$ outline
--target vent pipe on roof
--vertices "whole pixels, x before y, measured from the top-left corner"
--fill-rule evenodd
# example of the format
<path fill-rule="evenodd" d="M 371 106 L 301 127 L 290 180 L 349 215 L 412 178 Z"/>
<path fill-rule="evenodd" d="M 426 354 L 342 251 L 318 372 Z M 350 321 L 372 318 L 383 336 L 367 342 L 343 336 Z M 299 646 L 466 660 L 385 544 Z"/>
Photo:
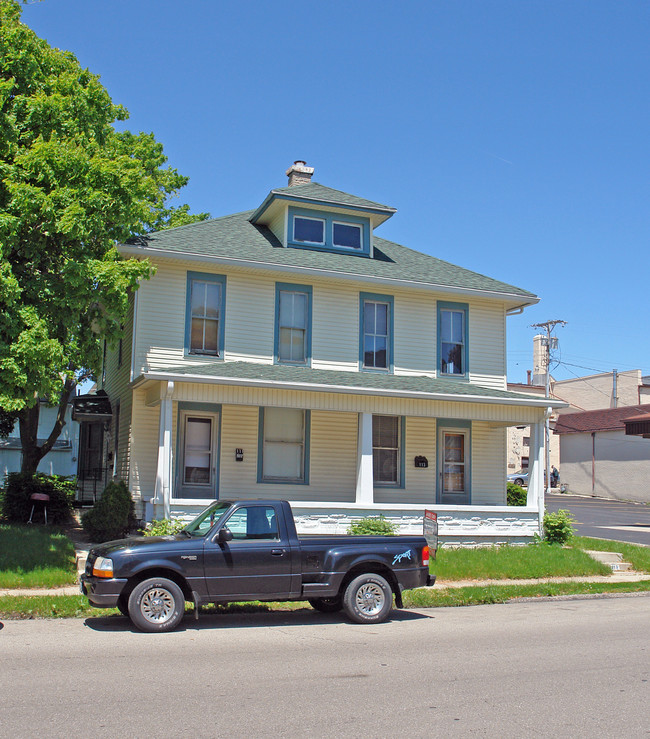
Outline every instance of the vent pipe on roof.
<path fill-rule="evenodd" d="M 290 186 L 300 185 L 309 183 L 314 172 L 314 167 L 306 167 L 306 162 L 301 160 L 296 160 L 290 168 L 285 171 L 289 179 L 288 184 Z"/>

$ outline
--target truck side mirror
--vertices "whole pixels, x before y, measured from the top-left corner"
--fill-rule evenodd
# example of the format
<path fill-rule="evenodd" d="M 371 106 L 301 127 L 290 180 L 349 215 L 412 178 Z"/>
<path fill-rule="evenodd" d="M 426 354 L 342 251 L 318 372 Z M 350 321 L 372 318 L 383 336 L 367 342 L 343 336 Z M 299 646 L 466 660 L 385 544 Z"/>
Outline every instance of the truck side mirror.
<path fill-rule="evenodd" d="M 223 527 L 225 528 L 220 529 L 218 533 L 217 541 L 219 544 L 223 544 L 233 539 L 233 534 L 227 527 Z"/>

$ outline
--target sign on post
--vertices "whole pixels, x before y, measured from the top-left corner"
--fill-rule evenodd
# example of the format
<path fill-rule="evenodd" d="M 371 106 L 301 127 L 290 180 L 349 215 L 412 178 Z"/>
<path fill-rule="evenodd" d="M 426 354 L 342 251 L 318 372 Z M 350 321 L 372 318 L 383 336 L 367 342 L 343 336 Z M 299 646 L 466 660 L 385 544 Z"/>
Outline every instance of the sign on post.
<path fill-rule="evenodd" d="M 423 520 L 423 534 L 432 553 L 434 560 L 438 545 L 438 530 L 437 513 L 429 510 L 425 510 Z"/>

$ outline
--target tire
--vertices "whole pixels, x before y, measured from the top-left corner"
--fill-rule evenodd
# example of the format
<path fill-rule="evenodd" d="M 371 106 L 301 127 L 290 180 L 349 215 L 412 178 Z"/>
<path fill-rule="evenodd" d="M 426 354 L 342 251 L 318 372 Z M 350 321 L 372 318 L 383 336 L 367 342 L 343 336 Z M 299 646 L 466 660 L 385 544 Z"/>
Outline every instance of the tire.
<path fill-rule="evenodd" d="M 128 602 L 128 598 L 122 596 L 118 599 L 117 608 L 122 615 L 129 618 Z"/>
<path fill-rule="evenodd" d="M 515 478 L 514 484 L 519 486 L 522 487 L 524 483 L 523 479 L 519 478 L 517 478 L 516 480 Z"/>
<path fill-rule="evenodd" d="M 184 615 L 185 599 L 181 588 L 174 582 L 165 578 L 158 577 L 145 580 L 136 586 L 129 597 L 128 608 L 129 617 L 134 625 L 143 632 L 166 632 L 175 629 L 180 623 Z"/>
<path fill-rule="evenodd" d="M 339 612 L 343 607 L 342 598 L 339 596 L 331 598 L 323 598 L 311 599 L 308 601 L 313 608 L 318 611 L 324 613 L 332 613 Z"/>
<path fill-rule="evenodd" d="M 364 624 L 373 624 L 383 622 L 391 611 L 393 603 L 393 595 L 391 587 L 384 577 L 373 573 L 367 573 L 358 576 L 351 581 L 347 587 L 343 599 L 343 608 L 348 617 L 354 622 Z"/>

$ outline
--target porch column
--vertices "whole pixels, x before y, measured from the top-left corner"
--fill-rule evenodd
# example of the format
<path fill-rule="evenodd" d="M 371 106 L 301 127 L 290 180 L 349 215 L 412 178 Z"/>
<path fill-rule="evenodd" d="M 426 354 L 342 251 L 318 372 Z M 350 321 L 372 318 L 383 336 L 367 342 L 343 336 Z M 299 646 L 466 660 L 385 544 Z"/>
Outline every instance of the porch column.
<path fill-rule="evenodd" d="M 371 506 L 374 501 L 373 487 L 374 489 L 373 472 L 372 425 L 372 414 L 368 413 L 358 413 L 358 444 L 357 467 L 356 494 L 356 503 Z"/>
<path fill-rule="evenodd" d="M 163 503 L 164 517 L 170 519 L 171 509 L 171 488 L 172 454 L 171 446 L 172 432 L 172 398 L 174 387 L 174 382 L 163 383 L 160 406 L 159 435 L 159 442 L 154 502 Z"/>
<path fill-rule="evenodd" d="M 527 505 L 532 507 L 534 506 L 538 507 L 540 537 L 542 534 L 544 507 L 544 422 L 540 421 L 530 426 L 531 435 L 530 444 L 529 473 L 529 478 L 527 496 Z"/>

